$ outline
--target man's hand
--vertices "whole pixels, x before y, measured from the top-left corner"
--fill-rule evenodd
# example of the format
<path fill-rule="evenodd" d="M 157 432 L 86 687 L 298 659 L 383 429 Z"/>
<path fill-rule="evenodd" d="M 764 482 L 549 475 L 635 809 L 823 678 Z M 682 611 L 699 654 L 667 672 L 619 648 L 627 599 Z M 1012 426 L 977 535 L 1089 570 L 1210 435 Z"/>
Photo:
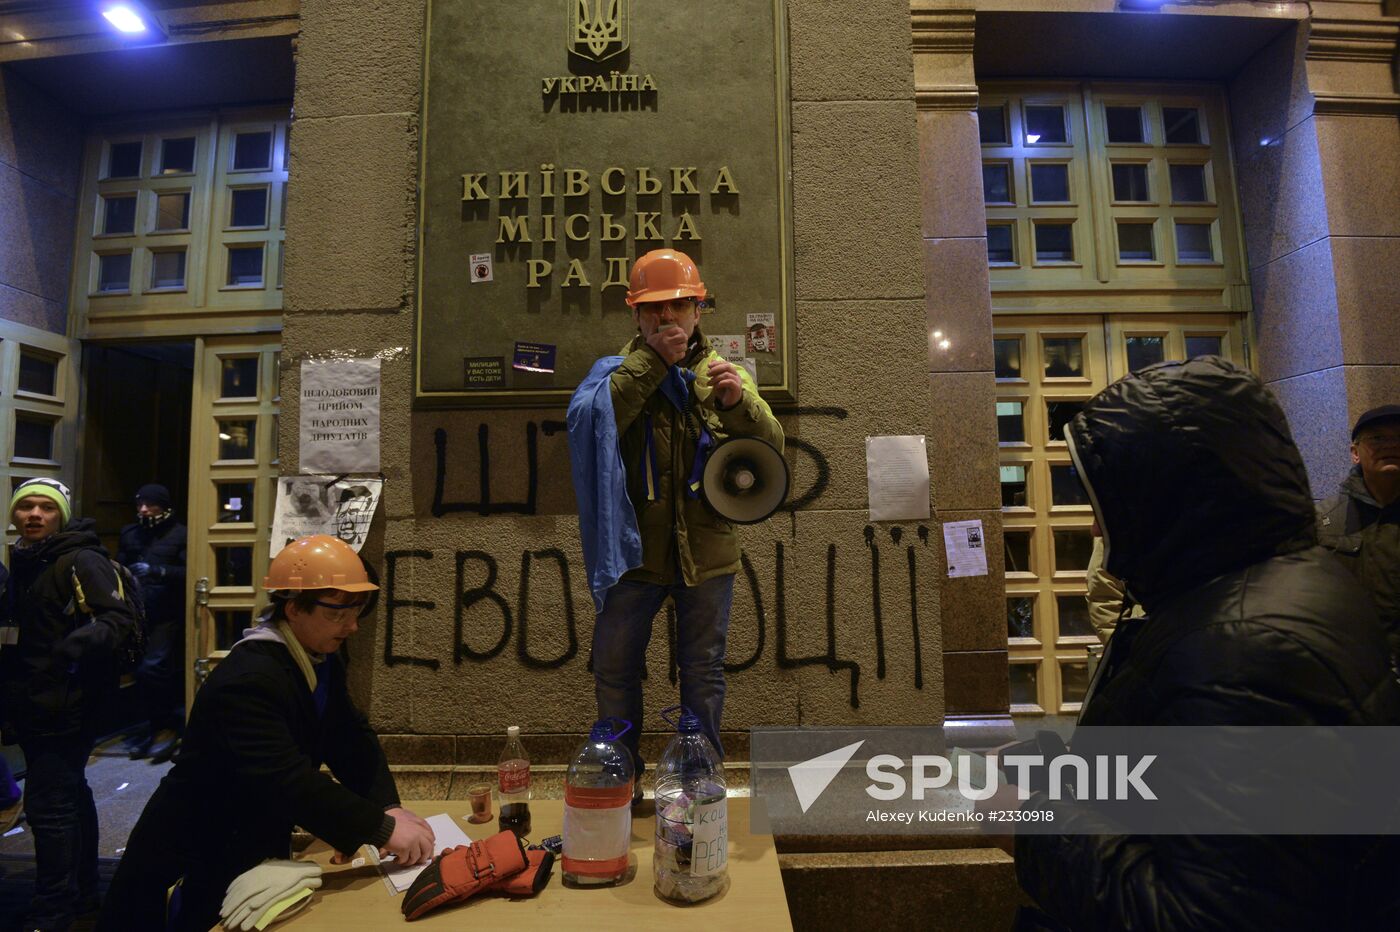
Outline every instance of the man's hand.
<path fill-rule="evenodd" d="M 434 854 L 435 835 L 426 821 L 410 811 L 400 807 L 387 810 L 387 814 L 395 818 L 394 830 L 387 844 L 380 851 L 381 858 L 392 853 L 396 858 L 397 866 L 409 866 L 430 861 Z"/>
<path fill-rule="evenodd" d="M 138 562 L 130 565 L 129 569 L 131 570 L 132 574 L 138 578 L 144 578 L 153 572 L 153 568 L 149 563 L 143 562 Z"/>
<path fill-rule="evenodd" d="M 669 365 L 673 365 L 683 359 L 686 353 L 687 343 L 687 337 L 683 328 L 674 324 L 663 325 L 646 340 L 647 344 Z"/>
<path fill-rule="evenodd" d="M 741 400 L 743 392 L 742 378 L 737 368 L 731 363 L 725 360 L 711 359 L 708 365 L 709 383 L 719 407 L 726 409 L 734 407 Z"/>
<path fill-rule="evenodd" d="M 974 808 L 986 818 L 990 812 L 1018 811 L 1022 806 L 1017 785 L 1006 783 L 999 786 L 992 796 L 987 799 L 975 802 Z M 983 832 L 988 835 L 995 846 L 1014 857 L 1015 845 L 1014 826 L 1010 830 L 1012 834 L 1004 834 L 1014 823 L 1005 821 L 984 821 L 979 824 Z"/>

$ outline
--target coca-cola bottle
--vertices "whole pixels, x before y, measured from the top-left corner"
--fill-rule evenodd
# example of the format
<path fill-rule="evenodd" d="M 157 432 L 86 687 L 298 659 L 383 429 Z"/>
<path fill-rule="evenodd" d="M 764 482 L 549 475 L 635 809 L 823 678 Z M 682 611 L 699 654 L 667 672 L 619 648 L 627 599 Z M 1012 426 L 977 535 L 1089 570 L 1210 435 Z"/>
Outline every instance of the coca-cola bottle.
<path fill-rule="evenodd" d="M 500 808 L 499 825 L 502 830 L 511 830 L 520 838 L 528 837 L 531 827 L 531 818 L 529 809 L 530 789 L 530 762 L 519 736 L 520 727 L 512 725 L 507 730 L 508 739 L 498 763 L 499 796 Z"/>

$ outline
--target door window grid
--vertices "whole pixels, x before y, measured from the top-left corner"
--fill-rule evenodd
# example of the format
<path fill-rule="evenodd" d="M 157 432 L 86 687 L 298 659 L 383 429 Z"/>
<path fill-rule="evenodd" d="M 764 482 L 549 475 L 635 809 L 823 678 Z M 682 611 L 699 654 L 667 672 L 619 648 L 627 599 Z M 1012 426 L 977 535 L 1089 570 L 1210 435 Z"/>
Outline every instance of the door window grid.
<path fill-rule="evenodd" d="M 72 486 L 73 439 L 73 413 L 77 400 L 74 370 L 70 362 L 76 341 L 9 321 L 0 321 L 0 453 L 0 479 L 8 495 L 29 479 L 41 477 L 57 478 Z M 7 519 L 0 525 L 7 528 L 6 542 L 12 544 L 16 536 Z M 8 562 L 8 547 L 4 548 L 5 558 Z"/>

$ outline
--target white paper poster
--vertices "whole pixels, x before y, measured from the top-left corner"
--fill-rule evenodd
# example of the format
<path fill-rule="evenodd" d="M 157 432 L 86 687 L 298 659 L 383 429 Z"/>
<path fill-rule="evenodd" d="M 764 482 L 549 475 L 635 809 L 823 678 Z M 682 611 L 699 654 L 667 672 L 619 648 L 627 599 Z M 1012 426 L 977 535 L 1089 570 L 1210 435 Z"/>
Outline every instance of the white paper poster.
<path fill-rule="evenodd" d="M 359 552 L 367 534 L 382 491 L 383 479 L 337 479 L 331 476 L 290 476 L 278 478 L 269 557 L 275 556 L 291 541 L 314 534 L 325 534 L 337 537 Z"/>
<path fill-rule="evenodd" d="M 302 363 L 300 395 L 300 472 L 320 474 L 376 473 L 380 471 L 379 427 L 380 423 L 380 359 L 308 361 Z"/>
<path fill-rule="evenodd" d="M 737 361 L 743 358 L 745 353 L 745 336 L 740 334 L 709 335 L 707 339 L 710 345 L 723 359 Z"/>
<path fill-rule="evenodd" d="M 929 489 L 929 473 L 926 449 L 926 438 L 922 435 L 866 437 L 867 473 L 870 521 L 920 520 L 930 518 Z"/>
<path fill-rule="evenodd" d="M 949 577 L 987 576 L 988 572 L 984 531 L 981 520 L 966 520 L 943 523 L 943 530 Z"/>

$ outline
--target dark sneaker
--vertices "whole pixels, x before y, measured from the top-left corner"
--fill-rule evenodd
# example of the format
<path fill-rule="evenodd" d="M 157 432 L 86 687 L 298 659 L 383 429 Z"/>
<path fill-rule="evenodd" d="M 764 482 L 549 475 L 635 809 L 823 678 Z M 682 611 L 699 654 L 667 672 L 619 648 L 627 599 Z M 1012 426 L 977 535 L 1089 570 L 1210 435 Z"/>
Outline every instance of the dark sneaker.
<path fill-rule="evenodd" d="M 152 735 L 145 735 L 128 741 L 125 746 L 130 760 L 142 760 L 150 755 L 153 742 Z"/>
<path fill-rule="evenodd" d="M 150 759 L 152 764 L 161 764 L 170 761 L 178 749 L 181 740 L 177 735 L 154 745 L 150 749 Z"/>

